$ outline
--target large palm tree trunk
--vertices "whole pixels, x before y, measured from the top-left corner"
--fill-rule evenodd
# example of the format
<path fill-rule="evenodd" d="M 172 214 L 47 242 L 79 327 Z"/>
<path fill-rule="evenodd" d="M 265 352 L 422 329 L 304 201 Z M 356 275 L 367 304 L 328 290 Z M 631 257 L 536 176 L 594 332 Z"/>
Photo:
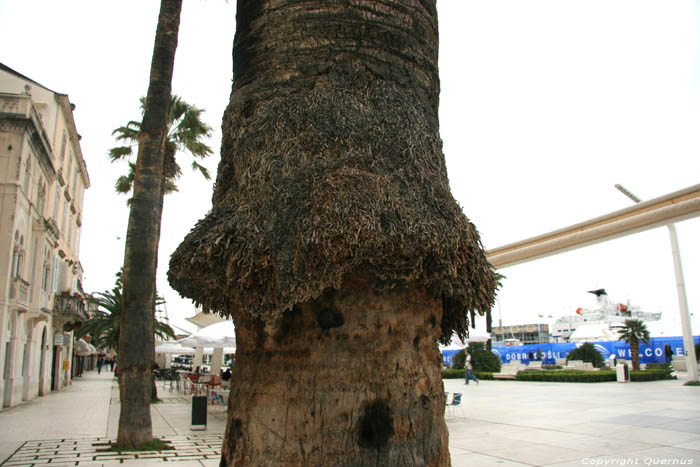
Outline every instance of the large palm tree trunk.
<path fill-rule="evenodd" d="M 126 447 L 137 447 L 153 438 L 150 411 L 150 403 L 152 392 L 152 366 L 154 354 L 154 308 L 156 289 L 157 256 L 162 206 L 163 150 L 171 90 L 171 85 L 182 0 L 162 0 L 155 40 L 149 86 L 139 142 L 139 146 L 127 235 L 124 264 L 124 308 L 120 329 L 119 355 L 119 379 L 121 408 L 118 431 L 117 444 Z"/>
<path fill-rule="evenodd" d="M 237 349 L 221 465 L 279 466 L 450 465 L 437 339 L 448 342 L 454 330 L 464 337 L 471 312 L 486 312 L 493 301 L 494 278 L 476 232 L 450 194 L 438 126 L 437 14 L 435 0 L 385 0 L 381 2 L 325 2 L 297 0 L 238 1 L 234 61 L 234 85 L 223 126 L 222 155 L 211 212 L 196 226 L 171 258 L 169 278 L 173 287 L 208 308 L 235 318 Z"/>
<path fill-rule="evenodd" d="M 229 419 L 222 454 L 222 465 L 279 466 L 445 466 L 450 464 L 444 413 L 445 401 L 442 384 L 439 352 L 435 344 L 440 335 L 441 303 L 418 288 L 405 288 L 382 294 L 369 293 L 376 285 L 362 273 L 345 280 L 341 290 L 308 303 L 298 305 L 277 325 L 263 327 L 244 312 L 235 312 L 237 335 L 236 362 L 231 380 Z"/>

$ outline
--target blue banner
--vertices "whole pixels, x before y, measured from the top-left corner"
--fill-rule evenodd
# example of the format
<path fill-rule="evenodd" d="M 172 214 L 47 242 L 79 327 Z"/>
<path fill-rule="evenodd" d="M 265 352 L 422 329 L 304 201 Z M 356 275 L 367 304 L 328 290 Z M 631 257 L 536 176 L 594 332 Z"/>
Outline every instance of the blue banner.
<path fill-rule="evenodd" d="M 498 356 L 504 364 L 515 361 L 527 364 L 531 359 L 535 360 L 539 349 L 544 365 L 556 365 L 556 359 L 566 358 L 570 351 L 584 344 L 580 343 L 552 343 L 493 347 L 492 352 Z M 640 363 L 665 363 L 665 344 L 670 345 L 674 355 L 686 355 L 682 337 L 664 337 L 660 338 L 652 338 L 649 344 L 640 343 Z M 604 341 L 600 342 L 591 342 L 607 361 L 612 353 L 619 359 L 631 360 L 630 345 L 623 341 Z M 452 364 L 452 357 L 460 350 L 442 350 L 443 365 L 448 366 Z M 694 336 L 694 342 L 698 343 L 700 337 Z"/>

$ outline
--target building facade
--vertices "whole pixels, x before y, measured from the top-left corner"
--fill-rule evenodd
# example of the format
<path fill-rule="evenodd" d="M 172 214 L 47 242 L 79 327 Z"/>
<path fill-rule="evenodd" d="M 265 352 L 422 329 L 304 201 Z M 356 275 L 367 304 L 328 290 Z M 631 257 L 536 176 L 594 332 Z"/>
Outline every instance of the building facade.
<path fill-rule="evenodd" d="M 73 327 L 87 318 L 81 283 L 83 272 L 79 257 L 80 239 L 84 193 L 90 184 L 72 112 L 74 107 L 66 95 L 55 92 L 0 63 L 0 365 L 2 369 L 0 392 L 3 407 L 10 407 L 71 384 L 73 344 Z"/>
<path fill-rule="evenodd" d="M 493 346 L 504 345 L 537 344 L 550 342 L 549 325 L 541 323 L 508 326 L 494 327 L 492 331 Z"/>

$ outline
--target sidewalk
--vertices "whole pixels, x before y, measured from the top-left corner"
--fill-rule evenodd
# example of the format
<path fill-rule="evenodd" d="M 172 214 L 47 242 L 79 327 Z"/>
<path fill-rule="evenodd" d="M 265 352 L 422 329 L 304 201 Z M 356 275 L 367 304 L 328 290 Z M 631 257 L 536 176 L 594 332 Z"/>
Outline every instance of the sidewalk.
<path fill-rule="evenodd" d="M 484 381 L 466 386 L 462 380 L 444 380 L 445 391 L 463 393 L 463 410 L 450 411 L 447 423 L 450 434 L 449 442 L 453 467 L 474 466 L 538 466 L 633 465 L 700 465 L 700 387 L 682 387 L 683 380 L 627 384 L 609 383 L 584 384 L 501 381 Z M 226 419 L 224 407 L 209 407 L 207 431 L 190 431 L 191 406 L 159 383 L 159 396 L 165 401 L 152 406 L 153 436 L 168 439 L 175 447 L 174 451 L 118 455 L 97 452 L 94 444 L 105 443 L 116 438 L 119 410 L 117 382 L 108 371 L 99 375 L 93 371 L 78 379 L 68 388 L 0 413 L 0 461 L 3 466 L 65 465 L 94 466 L 111 466 L 121 463 L 148 467 L 178 460 L 178 467 L 218 466 Z"/>

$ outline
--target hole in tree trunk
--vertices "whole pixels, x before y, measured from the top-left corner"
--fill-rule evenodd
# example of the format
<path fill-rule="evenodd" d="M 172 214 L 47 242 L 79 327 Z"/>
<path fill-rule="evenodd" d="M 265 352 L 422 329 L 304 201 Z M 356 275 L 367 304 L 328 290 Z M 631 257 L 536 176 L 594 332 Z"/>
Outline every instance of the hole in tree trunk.
<path fill-rule="evenodd" d="M 390 409 L 386 403 L 382 401 L 375 401 L 366 408 L 359 424 L 359 436 L 358 443 L 360 447 L 379 449 L 387 445 L 389 439 L 394 435 L 393 422 Z"/>
<path fill-rule="evenodd" d="M 325 330 L 342 326 L 344 323 L 344 318 L 341 312 L 336 309 L 330 308 L 323 308 L 319 313 L 317 317 L 317 322 L 320 327 Z"/>

